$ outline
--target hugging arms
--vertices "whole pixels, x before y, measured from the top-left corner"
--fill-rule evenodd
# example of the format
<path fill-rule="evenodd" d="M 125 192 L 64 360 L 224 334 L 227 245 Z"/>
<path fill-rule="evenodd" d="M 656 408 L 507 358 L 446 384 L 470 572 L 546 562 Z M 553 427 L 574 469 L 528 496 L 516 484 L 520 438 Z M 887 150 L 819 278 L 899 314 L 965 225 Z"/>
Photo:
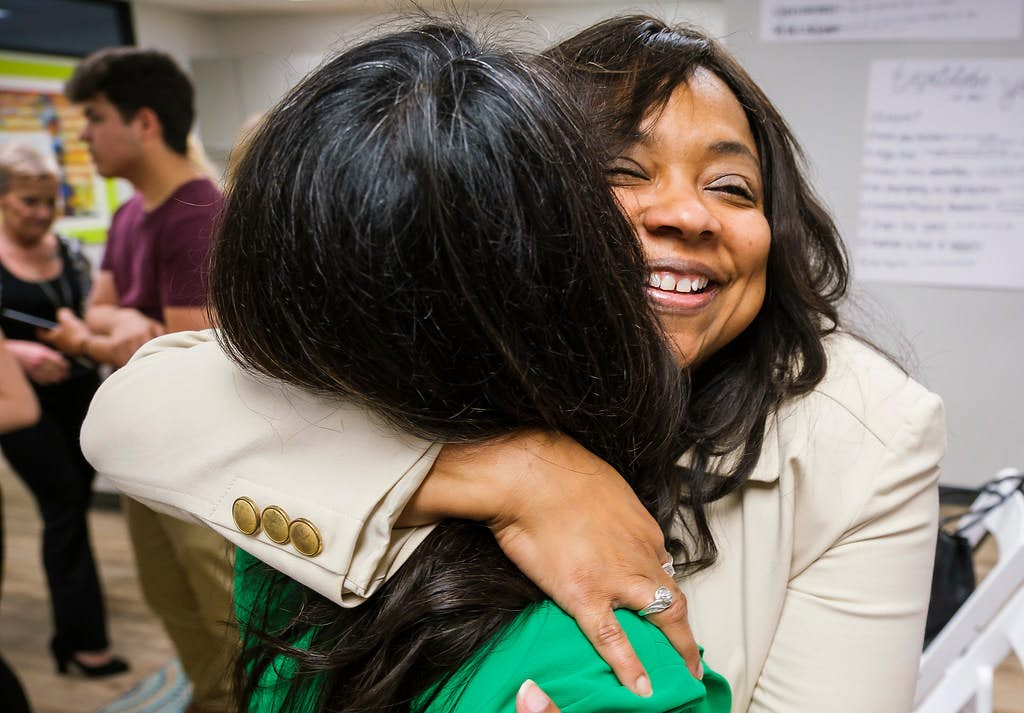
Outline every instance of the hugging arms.
<path fill-rule="evenodd" d="M 835 228 L 801 176 L 794 140 L 779 115 L 742 69 L 714 41 L 691 29 L 669 27 L 649 18 L 622 18 L 592 27 L 549 52 L 588 117 L 596 117 L 611 189 L 644 248 L 646 293 L 678 358 L 693 374 L 682 433 L 693 517 L 680 517 L 669 538 L 688 539 L 695 564 L 715 551 L 694 546 L 704 526 L 718 552 L 713 564 L 687 577 L 685 560 L 676 568 L 698 638 L 733 688 L 733 711 L 909 710 L 924 618 L 934 542 L 937 464 L 945 445 L 940 401 L 873 349 L 838 329 L 837 303 L 846 288 L 846 262 Z M 667 542 L 655 519 L 615 470 L 564 435 L 531 431 L 468 446 L 453 446 L 401 432 L 359 404 L 277 380 L 239 369 L 208 332 L 163 336 L 103 386 L 83 433 L 86 450 L 97 467 L 131 495 L 205 522 L 263 561 L 343 606 L 368 598 L 395 574 L 441 516 L 488 521 L 506 556 L 578 621 L 624 683 L 635 689 L 645 669 L 630 654 L 612 613 L 614 607 L 641 608 L 661 582 Z M 316 525 L 323 550 L 312 557 L 261 532 L 245 535 L 231 510 L 242 497 Z M 659 622 L 684 655 L 693 650 L 680 606 Z"/>

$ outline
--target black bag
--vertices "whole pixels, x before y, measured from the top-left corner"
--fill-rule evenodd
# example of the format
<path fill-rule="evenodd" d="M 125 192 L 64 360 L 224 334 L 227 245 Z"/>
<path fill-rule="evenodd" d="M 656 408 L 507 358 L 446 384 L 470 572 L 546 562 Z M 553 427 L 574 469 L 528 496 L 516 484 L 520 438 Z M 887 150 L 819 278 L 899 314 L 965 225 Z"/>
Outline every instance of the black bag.
<path fill-rule="evenodd" d="M 929 606 L 927 614 L 925 633 L 925 648 L 932 641 L 974 591 L 975 587 L 975 576 L 973 564 L 973 551 L 969 541 L 958 532 L 949 533 L 940 528 L 938 535 Z"/>
<path fill-rule="evenodd" d="M 945 518 L 940 522 L 931 589 L 929 608 L 927 614 L 924 647 L 930 643 L 972 594 L 976 586 L 973 562 L 973 549 L 963 533 L 1001 505 L 1014 491 L 1024 491 L 1024 473 L 997 478 L 988 482 L 979 489 L 978 493 L 997 493 L 999 498 L 982 509 Z M 943 525 L 960 519 L 969 514 L 969 519 L 954 532 L 950 533 L 943 529 Z M 997 487 L 1007 481 L 1016 481 L 1016 488 L 1004 493 Z"/>

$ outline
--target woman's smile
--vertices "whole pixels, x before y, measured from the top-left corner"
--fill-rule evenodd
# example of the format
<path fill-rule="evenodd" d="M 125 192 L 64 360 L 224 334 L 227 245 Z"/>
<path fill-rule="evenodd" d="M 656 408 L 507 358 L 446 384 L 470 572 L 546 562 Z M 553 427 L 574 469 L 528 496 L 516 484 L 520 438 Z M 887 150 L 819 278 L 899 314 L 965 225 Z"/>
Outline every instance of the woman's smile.
<path fill-rule="evenodd" d="M 684 364 L 699 363 L 726 345 L 750 325 L 763 304 L 771 233 L 764 211 L 763 192 L 758 151 L 745 113 L 730 89 L 716 75 L 700 69 L 688 81 L 677 88 L 663 108 L 652 108 L 640 128 L 640 137 L 612 160 L 606 169 L 614 192 L 641 240 L 649 267 L 647 293 Z"/>

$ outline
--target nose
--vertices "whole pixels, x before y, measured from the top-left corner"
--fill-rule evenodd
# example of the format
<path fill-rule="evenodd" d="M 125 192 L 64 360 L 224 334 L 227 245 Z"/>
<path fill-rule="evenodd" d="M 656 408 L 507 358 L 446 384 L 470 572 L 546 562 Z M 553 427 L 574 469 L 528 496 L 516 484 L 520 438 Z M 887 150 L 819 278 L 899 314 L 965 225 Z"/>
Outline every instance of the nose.
<path fill-rule="evenodd" d="M 90 142 L 90 135 L 89 124 L 85 123 L 81 129 L 78 134 L 78 139 L 83 142 L 87 144 Z"/>
<path fill-rule="evenodd" d="M 641 223 L 643 230 L 652 236 L 693 240 L 707 239 L 717 234 L 722 229 L 719 220 L 704 199 L 699 189 L 685 184 L 653 186 L 646 204 L 642 208 Z"/>

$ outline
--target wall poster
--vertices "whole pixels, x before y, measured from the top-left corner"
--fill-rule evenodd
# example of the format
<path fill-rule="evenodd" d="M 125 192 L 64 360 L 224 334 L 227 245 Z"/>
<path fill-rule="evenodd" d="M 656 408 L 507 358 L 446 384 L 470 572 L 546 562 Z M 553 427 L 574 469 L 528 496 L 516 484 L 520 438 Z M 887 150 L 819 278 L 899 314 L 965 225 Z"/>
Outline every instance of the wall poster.
<path fill-rule="evenodd" d="M 997 288 L 1024 288 L 1024 59 L 877 60 L 871 64 L 862 166 L 858 236 L 853 250 L 858 278 L 870 281 Z"/>

